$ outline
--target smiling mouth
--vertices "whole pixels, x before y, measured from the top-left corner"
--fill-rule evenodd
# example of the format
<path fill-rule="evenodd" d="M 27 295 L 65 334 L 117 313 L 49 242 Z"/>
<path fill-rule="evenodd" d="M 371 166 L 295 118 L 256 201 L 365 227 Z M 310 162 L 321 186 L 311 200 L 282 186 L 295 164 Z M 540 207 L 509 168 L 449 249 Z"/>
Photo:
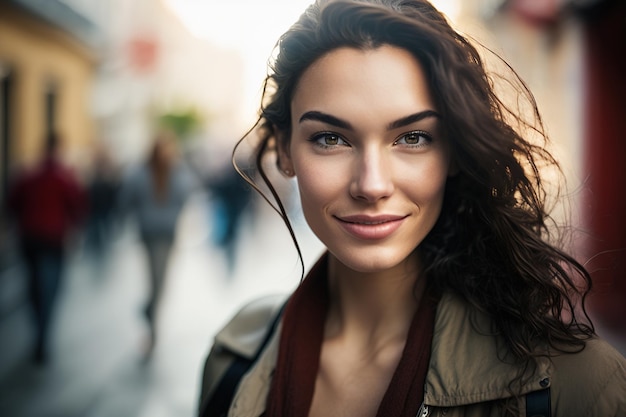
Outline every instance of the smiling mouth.
<path fill-rule="evenodd" d="M 343 230 L 353 237 L 362 240 L 379 240 L 384 239 L 392 235 L 401 225 L 407 216 L 401 216 L 389 215 L 373 217 L 357 215 L 357 216 L 336 217 Z"/>
<path fill-rule="evenodd" d="M 359 215 L 354 215 L 350 216 L 335 217 L 340 221 L 353 224 L 374 225 L 382 224 L 395 221 L 402 220 L 408 216 L 388 215 L 373 216 Z"/>
<path fill-rule="evenodd" d="M 355 224 L 372 225 L 383 224 L 389 221 L 387 220 L 384 220 L 380 221 L 370 221 L 372 222 L 367 221 L 361 222 L 351 221 L 347 221 L 345 222 Z"/>

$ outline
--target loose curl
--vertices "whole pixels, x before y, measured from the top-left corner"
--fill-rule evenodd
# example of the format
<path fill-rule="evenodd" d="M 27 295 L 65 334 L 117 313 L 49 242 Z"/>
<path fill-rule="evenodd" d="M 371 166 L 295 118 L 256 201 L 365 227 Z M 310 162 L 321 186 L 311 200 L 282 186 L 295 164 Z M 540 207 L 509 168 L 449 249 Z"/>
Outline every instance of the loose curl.
<path fill-rule="evenodd" d="M 453 291 L 492 318 L 495 328 L 517 359 L 524 361 L 539 354 L 536 347 L 543 342 L 559 351 L 575 351 L 584 348 L 585 341 L 595 333 L 584 307 L 584 299 L 592 287 L 590 277 L 584 266 L 550 241 L 549 216 L 545 207 L 546 193 L 539 171 L 544 165 L 558 167 L 558 163 L 542 146 L 547 140 L 534 97 L 511 68 L 518 96 L 526 99 L 532 114 L 529 121 L 515 109 L 510 108 L 496 95 L 493 80 L 489 78 L 477 49 L 464 37 L 452 29 L 442 14 L 424 0 L 380 0 L 326 1 L 322 0 L 309 7 L 299 20 L 279 39 L 277 56 L 266 79 L 260 116 L 255 127 L 260 127 L 260 143 L 255 157 L 259 173 L 270 190 L 300 252 L 284 208 L 263 168 L 263 157 L 277 146 L 287 147 L 291 132 L 290 104 L 301 76 L 310 65 L 328 52 L 343 46 L 367 50 L 383 45 L 393 45 L 411 52 L 422 65 L 438 111 L 441 115 L 443 133 L 450 146 L 458 173 L 448 180 L 441 214 L 435 226 L 420 246 L 429 283 L 440 291 Z M 536 144 L 529 136 L 539 137 L 542 143 Z"/>

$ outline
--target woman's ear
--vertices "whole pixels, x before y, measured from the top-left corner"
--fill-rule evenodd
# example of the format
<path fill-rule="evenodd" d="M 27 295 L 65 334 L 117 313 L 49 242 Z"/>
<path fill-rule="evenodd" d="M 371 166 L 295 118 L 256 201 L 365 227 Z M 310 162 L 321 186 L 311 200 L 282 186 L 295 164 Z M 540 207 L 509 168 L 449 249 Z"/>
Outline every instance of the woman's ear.
<path fill-rule="evenodd" d="M 289 150 L 289 141 L 286 137 L 284 132 L 278 132 L 278 130 L 276 134 L 277 148 L 277 164 L 279 169 L 282 173 L 288 177 L 293 177 L 295 173 Z"/>

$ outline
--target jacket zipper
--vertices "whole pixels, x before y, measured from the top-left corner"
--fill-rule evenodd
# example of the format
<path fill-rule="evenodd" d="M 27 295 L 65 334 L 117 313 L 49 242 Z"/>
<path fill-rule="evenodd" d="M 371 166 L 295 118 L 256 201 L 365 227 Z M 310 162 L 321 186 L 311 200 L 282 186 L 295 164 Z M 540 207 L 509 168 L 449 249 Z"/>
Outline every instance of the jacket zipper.
<path fill-rule="evenodd" d="M 417 415 L 416 417 L 428 417 L 430 413 L 430 410 L 428 406 L 423 403 L 421 405 Z"/>

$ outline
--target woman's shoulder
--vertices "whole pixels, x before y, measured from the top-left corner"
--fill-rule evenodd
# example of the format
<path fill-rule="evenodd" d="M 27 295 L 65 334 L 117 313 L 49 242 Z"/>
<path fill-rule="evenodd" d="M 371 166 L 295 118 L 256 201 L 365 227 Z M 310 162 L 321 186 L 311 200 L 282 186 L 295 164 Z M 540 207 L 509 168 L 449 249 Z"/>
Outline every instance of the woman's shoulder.
<path fill-rule="evenodd" d="M 266 335 L 268 328 L 281 309 L 287 298 L 287 294 L 274 294 L 260 297 L 253 300 L 244 305 L 227 323 L 215 336 L 215 345 L 239 355 L 246 357 L 253 357 Z"/>
<path fill-rule="evenodd" d="M 551 358 L 554 368 L 551 380 L 553 408 L 557 410 L 571 410 L 579 415 L 626 416 L 626 359 L 613 347 L 603 339 L 595 337 L 586 342 L 584 349 L 574 353 L 563 353 L 555 355 Z"/>
<path fill-rule="evenodd" d="M 547 375 L 550 382 L 552 407 L 560 415 L 626 416 L 626 358 L 606 341 L 597 336 L 587 340 L 583 349 L 572 353 L 555 352 L 537 357 L 537 367 L 542 380 Z M 496 360 L 492 358 L 506 358 L 508 350 L 502 351 L 505 345 L 497 342 L 497 336 L 492 331 L 492 321 L 488 315 L 477 310 L 460 297 L 449 292 L 442 296 L 436 322 L 436 335 L 434 339 L 434 350 L 431 355 L 431 367 L 437 370 L 444 369 L 440 373 L 429 375 L 432 391 L 450 392 L 450 383 L 437 385 L 440 374 L 446 375 L 450 368 L 449 357 L 455 357 L 455 367 L 463 370 L 463 381 L 472 380 L 471 388 L 481 387 L 476 381 L 489 381 L 488 386 L 493 386 L 496 374 L 507 379 L 512 371 L 507 361 Z"/>
<path fill-rule="evenodd" d="M 247 366 L 251 365 L 270 334 L 287 297 L 286 295 L 270 295 L 255 299 L 243 306 L 216 335 L 213 345 L 204 363 L 202 374 L 202 379 L 199 405 L 201 410 L 209 403 L 218 386 L 233 364 L 239 364 L 235 367 L 245 372 Z M 241 375 L 238 370 L 235 374 L 231 374 L 228 378 L 237 384 Z M 244 369 L 240 365 L 245 364 Z M 233 391 L 227 394 L 232 395 Z M 225 395 L 222 391 L 220 395 Z"/>

